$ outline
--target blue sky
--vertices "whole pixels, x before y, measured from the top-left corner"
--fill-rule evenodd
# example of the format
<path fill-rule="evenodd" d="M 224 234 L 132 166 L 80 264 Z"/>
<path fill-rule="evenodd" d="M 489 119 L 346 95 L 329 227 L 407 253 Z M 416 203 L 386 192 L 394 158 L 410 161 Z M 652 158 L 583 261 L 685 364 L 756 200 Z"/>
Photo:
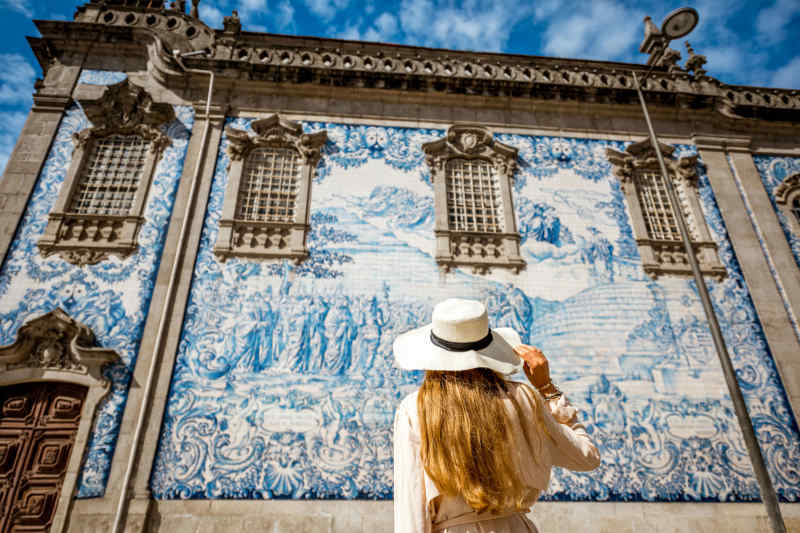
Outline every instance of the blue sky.
<path fill-rule="evenodd" d="M 665 14 L 681 5 L 691 5 L 700 12 L 700 23 L 689 38 L 697 53 L 707 55 L 709 74 L 728 83 L 800 89 L 800 0 L 745 1 L 684 0 L 671 2 L 615 0 L 578 1 L 558 0 L 294 0 L 201 0 L 201 18 L 212 27 L 221 27 L 222 17 L 237 8 L 246 30 L 388 42 L 437 47 L 579 58 L 644 62 L 647 57 L 637 52 L 644 33 L 642 19 L 649 14 L 659 26 Z M 30 107 L 34 81 L 41 73 L 24 37 L 38 34 L 31 19 L 70 19 L 81 0 L 0 0 L 0 37 L 3 52 L 0 57 L 0 169 L 4 167 Z M 686 56 L 682 43 L 674 44 Z"/>

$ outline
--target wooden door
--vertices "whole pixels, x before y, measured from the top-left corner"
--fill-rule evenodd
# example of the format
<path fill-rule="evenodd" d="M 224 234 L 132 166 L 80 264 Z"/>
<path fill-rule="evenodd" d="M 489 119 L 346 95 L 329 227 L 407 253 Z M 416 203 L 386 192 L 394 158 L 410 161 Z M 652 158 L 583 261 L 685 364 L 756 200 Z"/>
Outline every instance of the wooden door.
<path fill-rule="evenodd" d="M 0 533 L 44 532 L 48 531 L 54 515 L 73 446 L 87 389 L 77 384 L 49 383 L 29 383 L 0 387 Z"/>

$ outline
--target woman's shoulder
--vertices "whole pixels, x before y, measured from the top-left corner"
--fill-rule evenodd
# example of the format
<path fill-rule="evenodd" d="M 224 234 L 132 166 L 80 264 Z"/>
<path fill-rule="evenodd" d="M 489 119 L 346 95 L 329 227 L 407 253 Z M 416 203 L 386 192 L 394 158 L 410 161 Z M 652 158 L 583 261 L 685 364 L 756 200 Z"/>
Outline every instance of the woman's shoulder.
<path fill-rule="evenodd" d="M 510 394 L 517 399 L 521 398 L 530 399 L 531 395 L 535 393 L 533 388 L 526 383 L 514 381 L 506 381 L 506 385 Z"/>
<path fill-rule="evenodd" d="M 419 391 L 416 390 L 405 396 L 399 405 L 397 409 L 397 413 L 401 413 L 401 412 L 409 414 L 416 413 L 417 399 Z"/>

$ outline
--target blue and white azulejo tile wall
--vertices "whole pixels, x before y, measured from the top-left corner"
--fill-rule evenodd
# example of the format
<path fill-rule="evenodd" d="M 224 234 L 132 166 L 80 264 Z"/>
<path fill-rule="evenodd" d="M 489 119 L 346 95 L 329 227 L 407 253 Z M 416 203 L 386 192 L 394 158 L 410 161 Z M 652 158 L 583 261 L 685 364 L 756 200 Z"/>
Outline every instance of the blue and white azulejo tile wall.
<path fill-rule="evenodd" d="M 36 247 L 66 174 L 73 152 L 72 134 L 91 126 L 78 106 L 73 106 L 66 112 L 15 237 L 0 271 L 0 345 L 10 344 L 15 340 L 19 327 L 26 321 L 60 307 L 93 330 L 100 345 L 115 350 L 122 360 L 106 368 L 103 373 L 111 382 L 111 391 L 99 405 L 78 486 L 78 498 L 103 496 L 134 363 L 137 357 L 142 330 L 148 310 L 176 189 L 181 174 L 193 119 L 192 107 L 175 107 L 176 120 L 162 127 L 172 142 L 163 154 L 154 174 L 144 215 L 145 221 L 138 236 L 139 246 L 136 252 L 124 260 L 114 257 L 95 265 L 79 268 L 54 255 L 44 259 Z M 116 77 L 97 81 L 118 82 L 119 72 Z"/>
<path fill-rule="evenodd" d="M 547 498 L 558 500 L 745 501 L 758 499 L 758 491 L 693 283 L 685 279 L 650 280 L 641 269 L 625 200 L 604 153 L 606 148 L 625 149 L 623 142 L 501 134 L 495 137 L 521 151 L 513 196 L 527 269 L 517 275 L 499 269 L 486 276 L 459 269 L 442 275 L 433 258 L 433 192 L 420 145 L 445 134 L 440 130 L 306 122 L 305 131 L 327 130 L 329 138 L 311 192 L 310 258 L 299 265 L 237 258 L 222 263 L 212 254 L 228 175 L 225 136 L 219 154 L 151 484 L 156 498 L 392 498 L 392 418 L 399 400 L 417 387 L 422 375 L 394 369 L 390 344 L 399 333 L 428 322 L 434 303 L 452 295 L 485 300 L 494 326 L 512 326 L 549 355 L 555 380 L 583 410 L 584 421 L 603 451 L 603 466 L 588 474 L 556 470 Z M 729 277 L 711 284 L 712 295 L 775 484 L 783 500 L 800 500 L 800 438 L 705 175 L 701 177 L 701 202 Z M 249 129 L 251 119 L 227 119 L 228 126 Z M 680 146 L 681 154 L 694 153 L 693 147 Z"/>

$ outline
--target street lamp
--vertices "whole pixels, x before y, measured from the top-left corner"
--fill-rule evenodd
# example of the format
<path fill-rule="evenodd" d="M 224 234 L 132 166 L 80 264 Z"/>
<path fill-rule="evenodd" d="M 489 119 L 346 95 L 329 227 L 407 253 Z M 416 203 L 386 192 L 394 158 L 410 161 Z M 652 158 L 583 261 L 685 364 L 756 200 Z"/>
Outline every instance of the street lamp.
<path fill-rule="evenodd" d="M 785 533 L 786 529 L 781 514 L 776 494 L 765 465 L 755 433 L 722 334 L 703 276 L 700 270 L 682 210 L 674 207 L 681 205 L 673 183 L 668 174 L 636 72 L 632 70 L 633 80 L 647 125 L 651 144 L 656 155 L 669 198 L 672 204 L 675 217 L 691 269 L 711 332 L 713 341 L 721 364 L 728 389 L 758 483 L 762 499 L 765 505 L 773 533 Z M 654 51 L 649 62 L 651 67 L 644 76 L 643 82 L 658 62 L 658 58 L 664 55 L 671 40 L 683 37 L 692 31 L 697 24 L 699 16 L 695 8 L 685 7 L 673 11 L 664 18 L 660 33 L 649 18 L 645 19 L 646 25 L 646 37 L 645 44 Z"/>

